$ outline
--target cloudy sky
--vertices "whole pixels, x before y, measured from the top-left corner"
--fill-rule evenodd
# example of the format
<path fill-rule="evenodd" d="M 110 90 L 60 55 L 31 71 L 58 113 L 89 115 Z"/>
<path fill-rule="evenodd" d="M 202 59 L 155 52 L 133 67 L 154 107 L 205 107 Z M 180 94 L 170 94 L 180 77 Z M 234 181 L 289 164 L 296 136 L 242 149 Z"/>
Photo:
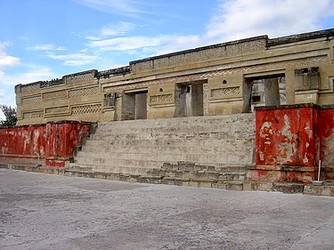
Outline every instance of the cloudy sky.
<path fill-rule="evenodd" d="M 90 69 L 102 70 L 127 65 L 129 61 L 180 50 L 216 43 L 225 42 L 248 37 L 267 34 L 270 38 L 324 29 L 334 28 L 334 0 L 180 0 L 37 0 L 0 0 L 0 104 L 15 105 L 14 85 L 23 84 L 41 80 L 49 80 L 53 78 L 60 78 L 64 75 Z"/>

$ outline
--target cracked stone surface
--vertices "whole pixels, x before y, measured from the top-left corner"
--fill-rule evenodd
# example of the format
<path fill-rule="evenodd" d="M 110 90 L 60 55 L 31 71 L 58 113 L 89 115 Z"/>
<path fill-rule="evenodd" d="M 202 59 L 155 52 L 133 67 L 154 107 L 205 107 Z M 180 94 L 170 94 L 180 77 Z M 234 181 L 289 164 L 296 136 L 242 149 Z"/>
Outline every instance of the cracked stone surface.
<path fill-rule="evenodd" d="M 290 194 L 259 192 L 241 192 L 213 189 L 181 187 L 168 185 L 135 184 L 105 180 L 68 177 L 10 170 L 0 169 L 0 249 L 167 249 L 334 249 L 334 197 L 321 197 Z"/>

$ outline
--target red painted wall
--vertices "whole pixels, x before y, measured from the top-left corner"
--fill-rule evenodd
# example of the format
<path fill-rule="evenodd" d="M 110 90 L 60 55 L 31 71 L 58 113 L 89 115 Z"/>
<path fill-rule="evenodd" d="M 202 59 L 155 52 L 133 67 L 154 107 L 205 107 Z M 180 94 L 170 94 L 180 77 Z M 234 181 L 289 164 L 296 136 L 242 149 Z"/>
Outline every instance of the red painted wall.
<path fill-rule="evenodd" d="M 34 125 L 0 129 L 0 157 L 12 157 L 45 159 L 45 165 L 55 167 L 65 167 L 65 161 L 67 161 L 75 155 L 76 147 L 81 146 L 84 137 L 89 135 L 91 131 L 91 124 L 87 123 L 71 122 L 62 122 L 60 123 L 49 123 L 41 125 Z"/>
<path fill-rule="evenodd" d="M 306 107 L 302 108 L 289 108 L 279 109 L 257 110 L 256 113 L 256 165 L 277 165 L 300 166 L 314 166 L 316 159 L 315 150 L 316 152 L 316 135 L 315 126 L 317 118 L 317 110 L 312 107 Z"/>
<path fill-rule="evenodd" d="M 318 113 L 318 118 L 316 126 L 317 126 L 317 134 L 319 139 L 320 145 L 320 158 L 322 161 L 324 166 L 333 167 L 334 169 L 334 107 L 332 106 L 327 107 L 329 108 L 322 108 Z"/>
<path fill-rule="evenodd" d="M 24 157 L 28 157 L 37 158 L 38 156 L 45 157 L 46 139 L 46 125 L 37 125 L 35 126 L 26 126 L 20 127 L 6 128 L 0 129 L 0 156 Z"/>
<path fill-rule="evenodd" d="M 305 104 L 301 105 L 293 105 L 276 108 L 274 107 L 262 107 L 256 109 L 256 168 L 252 171 L 250 179 L 257 181 L 299 182 L 308 183 L 317 178 L 318 163 L 320 158 L 322 162 L 323 171 L 322 175 L 325 180 L 334 179 L 334 106 L 326 106 L 322 107 L 311 104 Z"/>

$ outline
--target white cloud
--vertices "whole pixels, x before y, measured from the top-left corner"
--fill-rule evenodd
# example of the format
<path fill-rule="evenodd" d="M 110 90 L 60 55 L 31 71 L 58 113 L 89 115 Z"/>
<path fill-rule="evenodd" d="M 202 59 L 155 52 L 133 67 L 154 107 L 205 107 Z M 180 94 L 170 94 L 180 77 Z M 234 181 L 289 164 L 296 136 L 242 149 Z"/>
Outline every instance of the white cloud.
<path fill-rule="evenodd" d="M 4 72 L 0 71 L 0 82 L 1 84 L 10 85 L 25 84 L 37 81 L 43 80 L 47 80 L 55 76 L 55 75 L 50 68 L 43 66 L 28 66 L 28 70 L 24 72 L 20 73 L 12 74 L 7 74 Z"/>
<path fill-rule="evenodd" d="M 126 22 L 119 22 L 121 23 L 114 24 L 110 24 L 106 25 L 101 28 L 101 36 L 104 37 L 118 36 L 122 36 L 128 33 L 133 30 L 136 26 L 134 23 Z"/>
<path fill-rule="evenodd" d="M 161 44 L 165 41 L 166 41 L 167 37 L 154 37 L 138 36 L 134 36 L 132 37 L 121 37 L 108 39 L 92 41 L 91 40 L 90 45 L 93 47 L 97 47 L 104 50 L 115 50 L 124 51 L 137 49 L 145 47 L 152 47 L 157 46 Z"/>
<path fill-rule="evenodd" d="M 120 37 L 108 39 L 97 40 L 89 42 L 90 46 L 101 50 L 102 51 L 120 51 L 125 52 L 129 54 L 134 54 L 141 51 L 146 53 L 144 54 L 159 54 L 171 52 L 179 50 L 188 49 L 200 45 L 200 37 L 195 35 L 184 36 L 172 35 L 164 35 L 162 36 L 157 36 L 153 37 L 145 36 Z"/>
<path fill-rule="evenodd" d="M 0 70 L 0 85 L 2 88 L 0 91 L 0 96 L 1 104 L 15 106 L 15 94 L 14 85 L 21 84 L 25 84 L 43 80 L 48 80 L 55 77 L 55 74 L 51 70 L 51 69 L 47 67 L 34 65 L 34 66 L 28 65 L 25 69 L 26 71 L 18 73 L 8 74 Z M 1 113 L 0 116 L 1 118 Z"/>
<path fill-rule="evenodd" d="M 250 0 L 220 0 L 218 7 L 207 26 L 206 38 L 212 40 L 226 41 L 260 35 L 267 34 L 271 37 L 293 34 L 311 31 L 321 28 L 321 19 L 330 16 L 334 16 L 334 1 L 330 0 L 320 0 L 316 1 L 302 0 Z"/>
<path fill-rule="evenodd" d="M 79 66 L 95 62 L 97 59 L 97 57 L 93 55 L 89 55 L 87 54 L 88 50 L 84 49 L 77 53 L 59 54 L 55 54 L 56 51 L 64 51 L 68 50 L 65 47 L 57 46 L 53 44 L 44 44 L 40 45 L 37 45 L 33 47 L 27 48 L 36 51 L 44 51 L 46 52 L 46 56 L 52 59 L 58 60 L 63 62 L 64 65 L 69 66 Z"/>
<path fill-rule="evenodd" d="M 136 24 L 128 22 L 118 22 L 120 23 L 108 24 L 103 26 L 99 31 L 97 35 L 89 35 L 85 37 L 85 39 L 95 41 L 112 37 L 118 37 L 123 36 L 135 29 L 136 25 Z"/>
<path fill-rule="evenodd" d="M 33 47 L 27 48 L 29 49 L 37 51 L 62 51 L 67 50 L 66 48 L 61 46 L 57 46 L 53 44 L 40 44 L 42 45 L 37 45 Z"/>
<path fill-rule="evenodd" d="M 95 62 L 97 59 L 98 61 L 98 57 L 94 55 L 88 55 L 84 53 L 78 53 L 68 54 L 58 55 L 50 53 L 47 56 L 50 58 L 61 61 L 63 61 L 63 64 L 67 66 L 79 66 Z"/>
<path fill-rule="evenodd" d="M 20 59 L 17 57 L 12 56 L 7 54 L 5 50 L 6 50 L 6 47 L 10 44 L 7 42 L 0 42 L 0 70 L 5 68 L 8 67 L 12 67 L 17 65 L 20 63 Z"/>
<path fill-rule="evenodd" d="M 140 1 L 132 0 L 73 0 L 78 3 L 97 10 L 102 12 L 118 14 L 119 15 L 134 17 L 138 17 L 138 14 L 145 13 L 150 13 L 142 10 L 140 6 L 141 2 Z"/>
<path fill-rule="evenodd" d="M 25 41 L 29 41 L 30 39 L 28 36 L 22 35 L 18 37 L 20 40 Z"/>
<path fill-rule="evenodd" d="M 159 52 L 165 54 L 163 53 L 168 53 L 178 51 L 187 49 L 191 49 L 202 45 L 202 41 L 200 36 L 196 35 L 190 35 L 184 36 L 178 35 L 180 36 L 171 36 L 169 40 L 165 45 L 163 48 L 161 48 Z"/>
<path fill-rule="evenodd" d="M 143 57 L 158 55 L 197 47 L 220 42 L 224 42 L 266 34 L 272 37 L 281 36 L 311 31 L 323 28 L 321 22 L 322 18 L 334 15 L 330 10 L 334 9 L 334 1 L 330 0 L 309 1 L 307 0 L 239 0 L 217 0 L 217 5 L 206 27 L 206 31 L 202 34 L 179 35 L 167 34 L 156 36 L 145 35 L 133 36 L 127 35 L 137 26 L 133 24 L 125 22 L 116 24 L 110 24 L 102 27 L 98 34 L 86 38 L 88 42 L 89 47 L 94 49 L 95 55 L 101 55 L 107 52 L 116 52 Z M 82 0 L 81 3 L 86 3 L 108 6 L 117 3 L 123 5 L 121 9 L 132 1 Z M 113 7 L 117 8 L 117 4 Z"/>

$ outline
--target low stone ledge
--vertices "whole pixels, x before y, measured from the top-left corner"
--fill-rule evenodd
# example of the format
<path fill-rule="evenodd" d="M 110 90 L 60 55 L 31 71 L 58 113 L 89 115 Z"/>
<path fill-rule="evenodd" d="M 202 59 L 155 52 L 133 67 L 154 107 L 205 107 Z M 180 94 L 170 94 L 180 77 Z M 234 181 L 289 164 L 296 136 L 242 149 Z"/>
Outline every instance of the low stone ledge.
<path fill-rule="evenodd" d="M 311 195 L 328 196 L 334 196 L 334 185 L 332 182 L 329 186 L 328 184 L 317 186 L 319 185 L 305 185 L 304 190 L 304 194 Z"/>
<path fill-rule="evenodd" d="M 230 181 L 228 182 L 227 183 L 227 188 L 225 189 L 229 190 L 238 191 L 243 191 L 243 182 L 241 181 Z"/>
<path fill-rule="evenodd" d="M 248 170 L 246 174 L 246 178 L 248 181 L 255 182 L 261 182 L 284 183 L 295 183 L 306 184 L 313 183 L 311 182 L 315 179 L 316 173 L 316 172 L 314 168 L 312 168 L 312 171 L 307 171 L 307 169 L 303 169 L 306 171 L 293 170 L 295 169 L 283 170 L 280 166 L 280 170 L 259 169 L 259 168 L 251 170 Z"/>
<path fill-rule="evenodd" d="M 142 175 L 137 178 L 137 180 L 138 182 L 143 183 L 149 183 L 160 184 L 161 182 L 161 178 L 162 180 L 163 176 L 144 176 Z"/>
<path fill-rule="evenodd" d="M 227 184 L 226 183 L 216 182 L 217 183 L 212 183 L 212 188 L 223 189 L 227 190 Z"/>
<path fill-rule="evenodd" d="M 273 186 L 272 191 L 277 191 L 285 193 L 303 193 L 304 191 L 304 186 L 303 184 L 293 183 L 273 183 Z"/>
<path fill-rule="evenodd" d="M 317 169 L 316 168 L 312 166 L 306 167 L 297 166 L 279 165 L 253 165 L 255 166 L 250 166 L 246 169 L 249 170 L 255 170 L 274 171 L 286 171 L 307 172 L 313 172 Z"/>
<path fill-rule="evenodd" d="M 210 188 L 212 187 L 212 183 L 211 181 L 195 180 L 190 180 L 188 184 L 189 187 L 195 187 Z"/>
<path fill-rule="evenodd" d="M 158 184 L 164 184 L 184 186 L 206 188 L 214 188 L 239 191 L 271 191 L 287 193 L 302 193 L 307 195 L 334 196 L 334 182 L 325 182 L 321 185 L 306 184 L 300 183 L 274 182 L 267 182 L 244 180 L 246 181 L 236 181 L 222 180 L 218 181 L 207 179 L 195 179 L 175 177 L 163 176 L 145 175 L 121 173 L 85 171 L 80 171 L 68 168 L 62 169 L 48 168 L 43 166 L 0 164 L 0 168 L 28 171 L 29 172 L 34 172 L 54 174 L 79 177 L 104 179 L 131 182 L 136 182 Z"/>

